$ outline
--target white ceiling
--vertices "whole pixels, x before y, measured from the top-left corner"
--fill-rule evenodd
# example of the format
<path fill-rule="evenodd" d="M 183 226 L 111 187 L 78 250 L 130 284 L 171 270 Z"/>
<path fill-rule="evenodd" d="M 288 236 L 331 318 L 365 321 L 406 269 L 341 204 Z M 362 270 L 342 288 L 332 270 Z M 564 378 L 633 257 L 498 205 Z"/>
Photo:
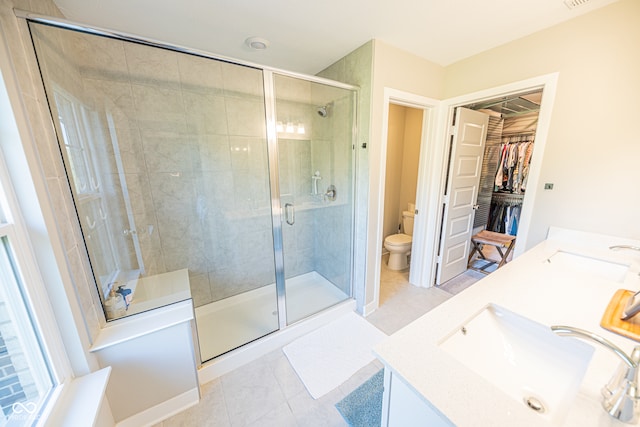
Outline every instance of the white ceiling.
<path fill-rule="evenodd" d="M 327 0 L 320 1 L 299 0 L 54 0 L 67 19 L 206 51 L 263 65 L 309 74 L 315 74 L 369 40 L 375 38 L 444 66 L 473 55 L 586 13 L 618 0 L 571 0 L 583 4 L 570 11 L 561 0 Z M 244 40 L 252 35 L 266 38 L 272 43 L 266 51 L 253 51 L 244 45 Z"/>

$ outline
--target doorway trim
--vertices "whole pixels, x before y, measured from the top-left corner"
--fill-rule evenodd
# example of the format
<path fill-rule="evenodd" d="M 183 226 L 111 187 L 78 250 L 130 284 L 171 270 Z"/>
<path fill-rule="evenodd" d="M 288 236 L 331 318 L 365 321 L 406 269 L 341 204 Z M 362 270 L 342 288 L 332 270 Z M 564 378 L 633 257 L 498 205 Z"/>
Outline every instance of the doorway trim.
<path fill-rule="evenodd" d="M 418 185 L 418 190 L 427 191 L 421 197 L 427 197 L 429 193 L 438 195 L 439 202 L 438 206 L 443 206 L 444 198 L 442 192 L 447 178 L 446 173 L 447 169 L 443 160 L 447 158 L 447 137 L 455 112 L 455 108 L 503 96 L 507 96 L 538 89 L 543 91 L 535 137 L 535 147 L 532 156 L 527 188 L 523 204 L 518 232 L 518 239 L 514 253 L 514 257 L 521 255 L 529 246 L 529 232 L 536 198 L 540 185 L 540 179 L 543 156 L 546 146 L 556 92 L 559 73 L 556 72 L 456 97 L 443 100 L 441 105 L 436 139 L 433 144 L 440 154 L 440 164 L 436 155 L 431 159 L 427 166 L 440 174 L 439 182 L 432 180 L 431 185 Z M 430 287 L 434 286 L 438 259 L 438 241 L 440 237 L 439 229 L 442 221 L 442 209 L 437 209 L 435 221 L 427 223 L 427 231 L 432 231 L 431 237 L 436 237 L 434 241 L 428 243 L 435 250 L 423 254 L 423 262 L 421 268 L 424 272 L 422 286 Z"/>
<path fill-rule="evenodd" d="M 378 167 L 378 180 L 374 179 L 376 170 L 370 170 L 370 194 L 379 196 L 377 202 L 369 205 L 372 209 L 368 230 L 372 232 L 367 239 L 367 272 L 365 284 L 374 281 L 372 302 L 363 306 L 363 315 L 367 316 L 378 308 L 379 303 L 384 203 L 384 183 L 385 177 L 389 103 L 394 103 L 424 110 L 423 127 L 416 199 L 416 207 L 420 213 L 414 221 L 414 237 L 412 247 L 412 258 L 421 262 L 412 262 L 409 283 L 424 287 L 434 287 L 440 226 L 442 219 L 443 190 L 446 180 L 447 136 L 455 108 L 493 98 L 539 89 L 543 91 L 535 137 L 536 146 L 533 152 L 528 182 L 528 188 L 523 205 L 519 230 L 518 243 L 514 252 L 514 258 L 526 251 L 537 190 L 539 185 L 543 156 L 548 136 L 559 73 L 555 72 L 451 98 L 441 101 L 390 88 L 384 88 L 381 142 L 378 155 L 374 156 L 372 150 L 371 167 Z"/>
<path fill-rule="evenodd" d="M 373 274 L 374 290 L 374 297 L 372 302 L 364 306 L 363 314 L 366 316 L 377 309 L 379 305 L 380 285 L 380 275 L 383 240 L 384 198 L 385 194 L 386 163 L 388 142 L 387 138 L 389 114 L 389 105 L 393 104 L 423 110 L 422 131 L 420 145 L 420 155 L 416 199 L 416 208 L 419 213 L 415 216 L 412 249 L 412 259 L 423 259 L 425 246 L 424 231 L 427 224 L 426 217 L 433 209 L 428 203 L 428 199 L 424 199 L 419 196 L 426 193 L 420 187 L 430 183 L 434 176 L 426 166 L 433 154 L 434 144 L 430 143 L 434 140 L 436 127 L 438 122 L 438 111 L 441 101 L 391 88 L 385 86 L 383 97 L 382 129 L 377 168 L 377 175 L 373 169 L 370 176 L 379 178 L 370 180 L 371 194 L 378 194 L 378 202 L 370 217 L 370 230 L 374 232 L 367 244 L 370 265 L 374 267 L 373 271 L 369 270 L 369 274 Z M 422 282 L 421 276 L 422 268 L 412 268 L 410 272 L 410 282 L 418 284 Z M 376 167 L 375 160 L 370 164 Z"/>

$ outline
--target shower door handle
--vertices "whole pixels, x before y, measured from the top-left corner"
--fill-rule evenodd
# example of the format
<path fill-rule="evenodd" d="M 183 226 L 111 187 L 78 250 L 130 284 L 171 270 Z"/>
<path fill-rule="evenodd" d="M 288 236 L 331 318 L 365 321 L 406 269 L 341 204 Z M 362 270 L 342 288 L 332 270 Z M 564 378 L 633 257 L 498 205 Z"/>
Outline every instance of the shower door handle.
<path fill-rule="evenodd" d="M 294 225 L 295 221 L 295 212 L 294 205 L 290 203 L 286 203 L 285 206 L 285 219 L 288 225 Z"/>

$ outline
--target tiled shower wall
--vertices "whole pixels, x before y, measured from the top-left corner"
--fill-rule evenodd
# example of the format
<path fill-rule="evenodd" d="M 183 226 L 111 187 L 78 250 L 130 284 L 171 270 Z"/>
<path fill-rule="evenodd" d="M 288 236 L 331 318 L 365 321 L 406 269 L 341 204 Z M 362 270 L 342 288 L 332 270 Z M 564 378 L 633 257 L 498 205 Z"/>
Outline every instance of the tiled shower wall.
<path fill-rule="evenodd" d="M 353 288 L 359 311 L 363 310 L 366 303 L 366 256 L 367 228 L 369 175 L 369 155 L 366 146 L 370 141 L 371 135 L 371 124 L 373 73 L 373 61 L 374 41 L 369 41 L 318 74 L 323 77 L 359 86 L 357 115 L 358 139 L 355 143 L 356 147 L 355 154 L 357 158 L 356 183 L 357 192 L 355 196 L 356 211 L 355 216 L 355 223 L 354 274 Z"/>
<path fill-rule="evenodd" d="M 39 29 L 48 78 L 56 83 L 56 89 L 98 119 L 87 132 L 92 142 L 90 161 L 98 190 L 87 196 L 78 189 L 86 184 L 75 182 L 76 202 L 89 251 L 112 263 L 92 262 L 100 278 L 105 278 L 114 264 L 127 271 L 143 267 L 146 276 L 188 267 L 195 304 L 200 305 L 274 282 L 270 204 L 261 71 L 249 68 L 149 47 L 47 27 Z M 298 205 L 313 209 L 298 209 L 295 232 L 284 232 L 287 277 L 317 270 L 348 293 L 352 192 L 351 187 L 351 135 L 345 135 L 352 105 L 349 100 L 336 100 L 332 116 L 321 120 L 309 100 L 295 106 L 298 120 L 304 121 L 310 140 L 282 140 L 280 147 L 283 199 L 294 196 Z M 332 182 L 338 189 L 338 201 L 329 203 L 311 195 L 311 174 L 317 169 L 323 174 L 322 189 Z M 319 103 L 335 93 L 313 94 Z M 334 142 L 344 136 L 349 143 L 340 146 Z M 295 188 L 286 188 L 285 180 Z"/>
<path fill-rule="evenodd" d="M 51 79 L 75 96 L 77 101 L 98 112 L 103 119 L 99 128 L 90 130 L 94 141 L 105 143 L 111 153 L 109 160 L 99 155 L 94 161 L 97 178 L 103 186 L 102 209 L 114 240 L 114 251 L 122 268 L 138 267 L 130 231 L 135 229 L 146 275 L 152 275 L 183 268 L 189 269 L 194 299 L 200 303 L 242 292 L 274 281 L 269 192 L 262 91 L 262 73 L 258 70 L 129 43 L 89 36 L 46 27 L 47 40 L 64 37 L 64 58 L 74 64 L 80 78 L 63 79 L 68 69 L 48 67 Z M 85 236 L 93 235 L 100 226 L 88 227 L 101 220 L 90 209 L 79 212 Z M 88 242 L 89 250 L 99 252 L 108 244 Z M 123 260 L 123 247 L 130 260 Z M 119 153 L 119 160 L 112 160 L 114 153 Z"/>
<path fill-rule="evenodd" d="M 277 120 L 285 123 L 290 120 L 303 122 L 306 135 L 288 139 L 286 135 L 279 137 L 279 155 L 281 204 L 292 203 L 296 206 L 296 219 L 294 227 L 283 222 L 285 269 L 287 278 L 314 271 L 325 277 L 346 294 L 350 296 L 353 216 L 353 110 L 354 100 L 351 91 L 277 75 L 275 83 Z M 337 199 L 331 202 L 323 196 L 330 184 L 337 188 Z M 318 182 L 318 194 L 313 194 L 313 184 L 312 175 L 317 171 L 321 178 Z M 327 118 L 317 114 L 317 107 L 328 105 Z"/>

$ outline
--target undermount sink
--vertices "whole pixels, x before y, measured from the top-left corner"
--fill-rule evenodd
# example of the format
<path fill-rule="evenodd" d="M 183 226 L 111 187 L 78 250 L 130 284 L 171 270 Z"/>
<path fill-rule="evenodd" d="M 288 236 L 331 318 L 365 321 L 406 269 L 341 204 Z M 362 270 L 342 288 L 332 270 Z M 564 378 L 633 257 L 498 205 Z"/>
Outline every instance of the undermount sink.
<path fill-rule="evenodd" d="M 489 304 L 442 339 L 439 343 L 440 348 L 471 370 L 529 409 L 535 412 L 551 425 L 561 425 L 576 394 L 594 351 L 593 347 L 581 341 L 559 337 L 548 327 L 533 321 L 494 304 Z"/>
<path fill-rule="evenodd" d="M 558 251 L 545 260 L 553 266 L 558 266 L 576 272 L 599 278 L 621 283 L 625 280 L 626 275 L 629 269 L 628 265 L 607 261 L 566 251 Z"/>

